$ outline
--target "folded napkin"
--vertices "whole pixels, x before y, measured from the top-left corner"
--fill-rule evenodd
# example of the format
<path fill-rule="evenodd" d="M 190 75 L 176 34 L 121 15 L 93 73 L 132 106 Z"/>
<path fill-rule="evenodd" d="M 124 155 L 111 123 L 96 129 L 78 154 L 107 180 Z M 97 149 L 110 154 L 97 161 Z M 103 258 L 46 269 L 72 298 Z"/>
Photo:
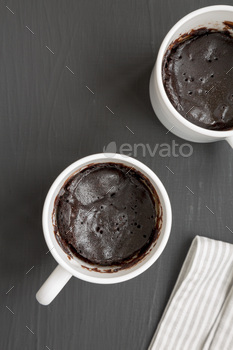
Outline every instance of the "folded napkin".
<path fill-rule="evenodd" d="M 233 350 L 233 245 L 231 244 L 202 237 L 196 236 L 192 243 L 176 283 L 156 332 L 149 347 L 149 350 L 229 350 Z"/>

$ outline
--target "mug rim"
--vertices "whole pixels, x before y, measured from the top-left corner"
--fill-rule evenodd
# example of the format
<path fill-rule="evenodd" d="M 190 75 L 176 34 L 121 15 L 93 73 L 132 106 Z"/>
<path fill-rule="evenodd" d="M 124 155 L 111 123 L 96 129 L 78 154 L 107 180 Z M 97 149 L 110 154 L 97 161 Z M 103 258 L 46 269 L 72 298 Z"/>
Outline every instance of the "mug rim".
<path fill-rule="evenodd" d="M 216 5 L 212 6 L 208 6 L 191 12 L 180 19 L 168 32 L 163 40 L 158 53 L 155 67 L 156 71 L 156 77 L 159 87 L 159 91 L 164 102 L 167 107 L 174 117 L 185 126 L 194 131 L 200 134 L 216 138 L 219 138 L 219 140 L 227 138 L 233 135 L 233 128 L 230 130 L 221 131 L 211 130 L 203 128 L 192 123 L 182 116 L 175 108 L 172 104 L 166 93 L 162 79 L 162 64 L 164 55 L 170 43 L 170 39 L 177 30 L 191 19 L 201 14 L 209 12 L 226 11 L 233 12 L 233 6 L 227 5 Z"/>
<path fill-rule="evenodd" d="M 108 156 L 104 153 L 98 153 L 80 159 L 70 165 L 59 174 L 52 184 L 47 194 L 44 204 L 42 216 L 42 224 L 44 237 L 49 250 L 58 264 L 62 266 L 67 271 L 73 275 L 73 276 L 89 282 L 103 284 L 111 284 L 125 281 L 137 276 L 149 268 L 159 257 L 162 253 L 168 241 L 170 235 L 172 220 L 172 214 L 170 201 L 168 195 L 164 186 L 158 177 L 151 169 L 141 162 L 131 157 L 115 153 L 114 156 Z M 149 175 L 153 180 L 152 186 L 155 188 L 156 192 L 158 187 L 160 193 L 159 198 L 161 203 L 162 198 L 164 203 L 163 210 L 163 221 L 162 226 L 165 225 L 162 239 L 159 245 L 155 244 L 152 250 L 155 249 L 148 260 L 143 262 L 134 270 L 130 271 L 130 268 L 125 270 L 126 274 L 118 276 L 116 272 L 112 273 L 112 278 L 103 277 L 103 273 L 99 273 L 99 276 L 90 276 L 76 270 L 69 262 L 62 259 L 57 250 L 58 246 L 61 249 L 58 243 L 55 248 L 52 241 L 48 223 L 52 218 L 48 218 L 49 210 L 54 193 L 57 193 L 58 184 L 63 183 L 67 180 L 71 171 L 74 172 L 82 168 L 82 164 L 85 167 L 84 163 L 95 162 L 101 161 L 105 156 L 108 161 L 106 162 L 114 162 L 114 159 L 120 160 L 124 165 L 124 160 L 125 160 L 139 168 L 145 175 Z"/>

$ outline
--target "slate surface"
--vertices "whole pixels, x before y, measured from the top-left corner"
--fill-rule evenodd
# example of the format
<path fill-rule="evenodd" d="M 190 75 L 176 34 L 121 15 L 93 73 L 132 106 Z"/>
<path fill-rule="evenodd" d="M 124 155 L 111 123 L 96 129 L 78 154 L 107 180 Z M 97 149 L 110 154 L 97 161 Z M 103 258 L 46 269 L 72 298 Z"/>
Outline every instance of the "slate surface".
<path fill-rule="evenodd" d="M 226 226 L 233 231 L 232 196 L 233 153 L 227 143 L 221 142 L 213 144 L 192 144 L 193 154 L 188 159 L 180 156 L 161 157 L 158 151 L 152 158 L 148 152 L 144 155 L 140 146 L 134 156 L 145 163 L 160 177 L 169 194 L 173 211 L 173 225 L 170 240 L 160 259 L 148 270 L 140 276 L 125 283 L 107 286 L 90 284 L 73 278 L 49 307 L 40 306 L 35 299 L 36 291 L 56 266 L 55 260 L 48 254 L 41 227 L 41 212 L 45 196 L 53 180 L 68 165 L 81 157 L 102 151 L 111 141 L 115 141 L 118 147 L 125 143 L 132 145 L 147 144 L 152 148 L 165 143 L 171 146 L 174 141 L 182 146 L 184 141 L 167 132 L 154 115 L 148 96 L 149 77 L 162 39 L 174 23 L 186 14 L 197 8 L 213 4 L 233 4 L 233 1 L 173 1 L 169 0 L 79 1 L 47 1 L 0 1 L 0 123 L 1 234 L 0 243 L 1 294 L 0 349 L 14 350 L 25 349 L 138 350 L 147 349 L 173 287 L 191 242 L 195 235 L 203 235 L 233 243 L 233 235 Z"/>

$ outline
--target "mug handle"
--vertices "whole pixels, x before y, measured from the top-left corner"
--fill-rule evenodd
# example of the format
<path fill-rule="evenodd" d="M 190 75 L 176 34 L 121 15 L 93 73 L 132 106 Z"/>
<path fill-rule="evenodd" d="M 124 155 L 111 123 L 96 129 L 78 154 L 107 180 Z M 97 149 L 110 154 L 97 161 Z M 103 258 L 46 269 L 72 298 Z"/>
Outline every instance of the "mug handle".
<path fill-rule="evenodd" d="M 233 136 L 226 138 L 226 140 L 231 147 L 233 148 Z"/>
<path fill-rule="evenodd" d="M 66 270 L 61 266 L 59 264 L 44 283 L 39 290 L 36 295 L 36 298 L 39 303 L 43 305 L 47 305 L 50 304 L 70 279 L 73 275 Z"/>

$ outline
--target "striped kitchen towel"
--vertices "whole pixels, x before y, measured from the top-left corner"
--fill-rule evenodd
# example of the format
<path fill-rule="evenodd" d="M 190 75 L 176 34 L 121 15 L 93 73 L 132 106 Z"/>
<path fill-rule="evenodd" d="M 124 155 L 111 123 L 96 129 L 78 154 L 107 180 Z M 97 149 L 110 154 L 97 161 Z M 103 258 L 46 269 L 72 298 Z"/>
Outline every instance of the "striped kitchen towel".
<path fill-rule="evenodd" d="M 193 241 L 180 273 L 161 320 L 148 350 L 233 350 L 233 245 L 204 237 L 196 236 Z"/>

